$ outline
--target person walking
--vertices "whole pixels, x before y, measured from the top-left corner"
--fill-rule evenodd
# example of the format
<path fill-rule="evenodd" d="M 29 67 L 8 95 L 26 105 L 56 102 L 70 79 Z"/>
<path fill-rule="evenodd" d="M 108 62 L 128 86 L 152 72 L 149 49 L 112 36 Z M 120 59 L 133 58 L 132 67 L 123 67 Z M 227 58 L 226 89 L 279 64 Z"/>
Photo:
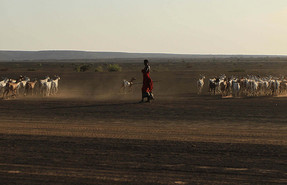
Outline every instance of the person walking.
<path fill-rule="evenodd" d="M 147 101 L 145 102 L 151 102 L 149 101 L 154 99 L 154 97 L 152 92 L 153 88 L 153 82 L 150 76 L 150 69 L 149 62 L 146 58 L 144 61 L 144 67 L 145 65 L 144 69 L 142 69 L 143 78 L 142 93 L 142 101 L 141 99 L 140 103 L 144 102 L 144 98 L 147 98 Z"/>

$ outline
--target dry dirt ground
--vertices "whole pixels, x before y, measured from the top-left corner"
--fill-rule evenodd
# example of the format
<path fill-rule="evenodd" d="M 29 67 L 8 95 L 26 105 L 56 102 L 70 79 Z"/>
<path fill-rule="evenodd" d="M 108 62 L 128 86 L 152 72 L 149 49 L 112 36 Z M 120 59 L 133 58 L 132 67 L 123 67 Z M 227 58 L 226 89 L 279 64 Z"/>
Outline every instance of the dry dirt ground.
<path fill-rule="evenodd" d="M 91 71 L 79 73 L 74 71 L 72 62 L 60 63 L 1 63 L 2 76 L 16 76 L 20 74 L 40 78 L 47 74 L 51 75 L 55 73 L 61 76 L 59 95 L 50 97 L 18 97 L 0 101 L 0 184 L 163 184 L 287 184 L 287 97 L 224 98 L 208 95 L 205 88 L 203 95 L 197 95 L 195 83 L 200 74 L 204 74 L 208 77 L 221 74 L 245 75 L 248 73 L 264 75 L 271 74 L 285 74 L 287 63 L 280 61 L 269 62 L 251 61 L 244 62 L 236 60 L 223 62 L 203 61 L 152 63 L 152 77 L 155 82 L 155 102 L 139 104 L 141 75 L 139 71 L 143 64 L 125 63 L 120 64 L 123 68 L 122 72 L 95 72 Z M 132 91 L 125 94 L 119 91 L 121 79 L 137 77 L 136 83 Z"/>

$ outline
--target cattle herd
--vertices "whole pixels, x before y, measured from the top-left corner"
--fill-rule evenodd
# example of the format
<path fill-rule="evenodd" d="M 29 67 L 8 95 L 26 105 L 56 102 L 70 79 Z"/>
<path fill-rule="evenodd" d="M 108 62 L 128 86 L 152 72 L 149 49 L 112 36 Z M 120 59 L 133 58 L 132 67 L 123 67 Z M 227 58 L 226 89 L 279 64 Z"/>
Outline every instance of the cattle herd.
<path fill-rule="evenodd" d="M 287 90 L 287 80 L 283 76 L 281 77 L 268 76 L 262 77 L 258 75 L 248 75 L 244 77 L 236 77 L 234 76 L 228 77 L 225 75 L 221 75 L 218 77 L 210 78 L 208 81 L 208 89 L 209 93 L 213 95 L 220 94 L 223 96 L 244 97 L 253 96 L 275 96 L 283 94 L 286 94 Z M 198 94 L 201 94 L 203 89 L 204 85 L 205 76 L 201 76 L 197 82 Z"/>
<path fill-rule="evenodd" d="M 44 96 L 48 96 L 57 94 L 58 90 L 58 82 L 60 79 L 60 77 L 55 75 L 54 78 L 49 78 L 51 77 L 47 76 L 43 79 L 38 80 L 36 79 L 32 80 L 28 77 L 20 75 L 18 79 L 13 79 L 5 77 L 0 82 L 0 92 L 2 93 L 3 99 L 6 99 L 11 97 L 22 96 L 33 96 L 37 95 Z"/>

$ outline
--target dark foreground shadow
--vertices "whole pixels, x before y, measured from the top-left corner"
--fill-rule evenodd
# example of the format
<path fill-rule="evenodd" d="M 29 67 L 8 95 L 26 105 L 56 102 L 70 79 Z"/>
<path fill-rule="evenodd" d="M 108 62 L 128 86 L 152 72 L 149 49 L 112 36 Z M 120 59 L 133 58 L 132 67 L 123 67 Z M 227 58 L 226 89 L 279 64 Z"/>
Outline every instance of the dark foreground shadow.
<path fill-rule="evenodd" d="M 2 184 L 44 184 L 96 184 L 139 184 L 255 184 L 284 184 L 287 180 L 286 173 L 287 167 L 283 165 L 287 163 L 287 146 L 248 144 L 174 141 L 143 140 L 125 139 L 94 138 L 74 137 L 43 136 L 25 135 L 14 135 L 0 134 L 0 166 L 1 170 L 0 177 Z"/>

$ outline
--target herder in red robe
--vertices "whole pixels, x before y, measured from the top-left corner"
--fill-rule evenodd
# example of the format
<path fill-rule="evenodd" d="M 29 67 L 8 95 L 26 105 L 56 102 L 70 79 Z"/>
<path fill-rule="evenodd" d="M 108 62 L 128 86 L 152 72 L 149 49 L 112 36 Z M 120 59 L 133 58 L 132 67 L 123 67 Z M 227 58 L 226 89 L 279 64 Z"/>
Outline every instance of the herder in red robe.
<path fill-rule="evenodd" d="M 139 102 L 144 102 L 144 98 L 147 98 L 147 102 L 149 102 L 154 99 L 152 92 L 153 88 L 153 82 L 150 76 L 150 69 L 149 62 L 148 60 L 144 60 L 144 65 L 145 65 L 144 69 L 142 69 L 143 78 L 142 93 L 142 100 Z"/>

